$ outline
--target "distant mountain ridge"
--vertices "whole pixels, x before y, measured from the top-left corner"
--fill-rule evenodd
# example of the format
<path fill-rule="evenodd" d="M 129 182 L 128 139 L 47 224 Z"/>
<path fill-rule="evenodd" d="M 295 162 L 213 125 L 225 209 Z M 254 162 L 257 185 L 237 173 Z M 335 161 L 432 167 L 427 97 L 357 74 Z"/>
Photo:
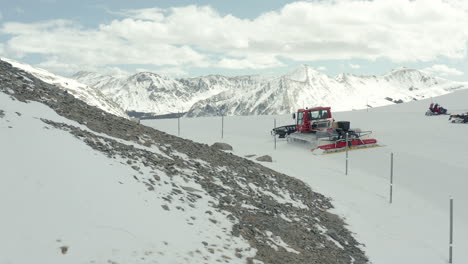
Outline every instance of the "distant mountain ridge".
<path fill-rule="evenodd" d="M 78 72 L 71 77 L 89 85 L 101 91 L 102 93 L 128 111 L 151 113 L 159 115 L 182 112 L 186 112 L 196 103 L 207 99 L 229 90 L 235 90 L 246 89 L 260 82 L 264 78 L 257 76 L 247 76 L 229 77 L 218 75 L 210 75 L 196 78 L 176 79 L 161 76 L 157 74 L 148 72 L 143 72 L 132 75 L 128 77 L 118 78 L 106 75 L 100 75 L 94 72 Z"/>
<path fill-rule="evenodd" d="M 98 90 L 81 83 L 73 79 L 63 77 L 54 74 L 42 69 L 10 59 L 0 57 L 0 59 L 8 63 L 14 67 L 29 73 L 41 80 L 47 83 L 52 84 L 68 92 L 78 99 L 90 105 L 95 106 L 105 111 L 118 116 L 126 118 L 129 118 L 123 109 L 115 102 L 107 98 Z"/>
<path fill-rule="evenodd" d="M 229 77 L 220 75 L 211 75 L 193 78 L 171 79 L 154 73 L 144 72 L 123 78 L 119 78 L 88 72 L 79 72 L 71 77 L 94 87 L 128 111 L 145 112 L 159 115 L 182 112 L 187 112 L 186 116 L 192 117 L 199 116 L 209 116 L 222 114 L 229 115 L 249 115 L 282 114 L 294 112 L 298 108 L 317 106 L 330 106 L 336 111 L 341 111 L 381 106 L 438 96 L 460 89 L 468 88 L 468 83 L 450 81 L 430 75 L 418 70 L 405 68 L 395 69 L 381 76 L 362 76 L 350 74 L 340 74 L 335 77 L 331 77 L 317 71 L 307 65 L 302 65 L 293 71 L 278 77 L 265 77 L 253 75 Z"/>

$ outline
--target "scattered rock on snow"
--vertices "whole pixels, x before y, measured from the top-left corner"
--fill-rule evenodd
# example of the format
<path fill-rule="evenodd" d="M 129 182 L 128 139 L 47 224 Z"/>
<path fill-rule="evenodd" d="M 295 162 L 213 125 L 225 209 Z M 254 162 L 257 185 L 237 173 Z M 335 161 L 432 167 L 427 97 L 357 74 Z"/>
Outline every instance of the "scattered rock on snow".
<path fill-rule="evenodd" d="M 272 160 L 271 156 L 267 155 L 262 156 L 255 159 L 258 161 L 267 162 L 272 162 Z"/>
<path fill-rule="evenodd" d="M 62 246 L 60 247 L 61 253 L 65 255 L 68 251 L 69 247 L 67 246 Z"/>
<path fill-rule="evenodd" d="M 226 143 L 218 142 L 215 143 L 211 146 L 220 150 L 226 150 L 231 151 L 233 150 L 232 146 Z"/>
<path fill-rule="evenodd" d="M 189 192 L 202 192 L 202 191 L 191 187 L 185 186 L 181 186 L 181 188 Z"/>

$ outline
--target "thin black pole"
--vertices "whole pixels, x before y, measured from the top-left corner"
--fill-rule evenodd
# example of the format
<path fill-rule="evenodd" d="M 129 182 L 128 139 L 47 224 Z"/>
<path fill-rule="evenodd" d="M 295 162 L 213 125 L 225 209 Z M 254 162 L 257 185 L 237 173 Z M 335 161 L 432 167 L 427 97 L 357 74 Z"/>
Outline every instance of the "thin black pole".
<path fill-rule="evenodd" d="M 390 201 L 389 199 L 391 205 L 392 202 L 393 196 L 393 151 L 391 154 L 390 174 Z"/>
<path fill-rule="evenodd" d="M 450 197 L 450 223 L 449 248 L 449 263 L 452 263 L 453 255 L 453 197 Z"/>
<path fill-rule="evenodd" d="M 276 135 L 272 135 L 274 136 L 274 148 L 276 151 Z M 276 128 L 276 119 L 274 119 L 274 128 Z"/>
<path fill-rule="evenodd" d="M 348 132 L 346 132 L 346 168 L 345 175 L 348 175 Z"/>

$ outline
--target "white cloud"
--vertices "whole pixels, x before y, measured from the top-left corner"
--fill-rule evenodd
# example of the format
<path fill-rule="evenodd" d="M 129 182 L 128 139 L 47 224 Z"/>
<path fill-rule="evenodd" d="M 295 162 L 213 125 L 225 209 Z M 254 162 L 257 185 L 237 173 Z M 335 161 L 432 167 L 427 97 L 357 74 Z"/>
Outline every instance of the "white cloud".
<path fill-rule="evenodd" d="M 356 64 L 349 64 L 349 67 L 352 69 L 359 69 L 362 67 L 360 65 Z"/>
<path fill-rule="evenodd" d="M 70 21 L 62 20 L 56 20 L 48 22 L 32 24 L 6 23 L 1 32 L 16 35 L 8 40 L 7 44 L 11 51 L 16 56 L 34 53 L 54 57 L 58 60 L 74 63 L 77 65 L 89 67 L 93 66 L 115 64 L 137 64 L 168 65 L 191 64 L 202 66 L 207 63 L 204 62 L 205 56 L 186 45 L 173 45 L 153 39 L 151 31 L 147 32 L 149 37 L 145 38 L 141 37 L 132 38 L 131 33 L 132 29 L 124 27 L 116 28 L 114 32 L 109 32 L 108 28 L 113 24 L 101 26 L 99 30 L 84 30 Z M 144 22 L 131 20 L 127 22 L 124 19 L 123 23 L 138 24 Z"/>
<path fill-rule="evenodd" d="M 261 69 L 282 66 L 280 58 L 296 61 L 366 59 L 385 58 L 395 62 L 430 61 L 440 57 L 462 58 L 467 55 L 468 31 L 459 29 L 468 28 L 468 5 L 459 0 L 395 0 L 391 1 L 337 0 L 330 1 L 295 2 L 288 4 L 279 10 L 265 13 L 253 19 L 243 19 L 230 15 L 222 15 L 210 7 L 189 6 L 165 9 L 157 8 L 120 11 L 121 18 L 93 29 L 85 29 L 71 21 L 59 20 L 31 24 L 5 23 L 0 32 L 11 36 L 5 47 L 17 56 L 33 53 L 56 57 L 60 61 L 82 66 L 93 65 L 97 67 L 119 64 L 145 64 L 154 66 L 185 67 L 222 67 L 232 69 L 246 68 Z"/>
<path fill-rule="evenodd" d="M 234 58 L 222 58 L 216 66 L 223 68 L 232 69 L 263 69 L 283 66 L 285 65 L 274 57 L 268 56 L 261 56 L 257 55 L 255 56 L 248 56 L 245 58 L 240 59 Z"/>
<path fill-rule="evenodd" d="M 122 68 L 116 67 L 106 67 L 103 69 L 94 69 L 94 71 L 100 71 L 101 73 L 115 77 L 126 77 L 131 75 L 132 74 L 128 71 L 120 69 Z"/>
<path fill-rule="evenodd" d="M 76 72 L 80 70 L 79 66 L 76 65 L 72 63 L 68 63 L 61 61 L 56 57 L 51 57 L 45 61 L 40 63 L 34 66 L 36 66 L 45 69 L 51 72 L 58 72 L 62 73 L 69 74 Z"/>
<path fill-rule="evenodd" d="M 122 77 L 131 75 L 131 73 L 122 69 L 118 67 L 106 66 L 88 66 L 85 68 L 83 68 L 78 65 L 72 63 L 68 63 L 62 62 L 56 57 L 53 56 L 46 59 L 46 61 L 40 63 L 34 66 L 42 68 L 51 72 L 54 72 L 66 75 L 72 74 L 82 70 L 98 72 L 116 77 Z"/>
<path fill-rule="evenodd" d="M 319 66 L 317 69 L 321 71 L 326 71 L 327 69 L 327 67 L 323 66 Z"/>
<path fill-rule="evenodd" d="M 107 11 L 110 13 L 117 14 L 122 16 L 131 18 L 136 19 L 140 19 L 154 21 L 162 21 L 164 18 L 164 14 L 162 13 L 166 10 L 159 8 L 148 8 L 144 9 L 130 10 L 125 10 L 117 12 Z"/>
<path fill-rule="evenodd" d="M 451 68 L 446 65 L 442 64 L 436 64 L 432 66 L 422 69 L 422 71 L 423 71 L 436 76 L 461 76 L 465 73 L 454 68 Z"/>
<path fill-rule="evenodd" d="M 178 77 L 187 76 L 188 74 L 186 71 L 180 68 L 174 67 L 170 67 L 172 68 L 165 68 L 159 69 L 156 71 L 155 72 L 161 75 L 165 76 L 174 77 Z"/>

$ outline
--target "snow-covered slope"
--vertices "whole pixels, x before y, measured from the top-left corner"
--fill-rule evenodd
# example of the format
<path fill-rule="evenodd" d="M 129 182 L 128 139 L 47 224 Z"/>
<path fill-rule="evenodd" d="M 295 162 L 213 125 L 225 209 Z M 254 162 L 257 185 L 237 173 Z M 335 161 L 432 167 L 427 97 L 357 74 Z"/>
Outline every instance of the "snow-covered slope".
<path fill-rule="evenodd" d="M 245 239 L 227 238 L 222 228 L 230 229 L 232 225 L 224 216 L 214 210 L 210 217 L 203 217 L 203 210 L 209 210 L 214 200 L 205 196 L 196 202 L 196 210 L 175 199 L 169 206 L 174 210 L 164 210 L 162 197 L 170 195 L 172 187 L 166 184 L 157 184 L 158 193 L 148 191 L 139 181 L 148 181 L 151 172 L 137 162 L 132 166 L 141 166 L 143 175 L 131 168 L 124 157 L 109 159 L 105 154 L 94 151 L 67 132 L 55 129 L 38 118 L 43 118 L 76 126 L 80 125 L 57 115 L 45 106 L 36 103 L 26 104 L 11 100 L 0 92 L 1 107 L 5 115 L 0 121 L 2 151 L 0 151 L 2 182 L 0 186 L 0 206 L 2 213 L 0 247 L 0 263 L 149 263 L 154 260 L 158 263 L 186 263 L 186 259 L 192 251 L 191 261 L 202 263 L 205 256 L 214 259 L 222 259 L 221 255 L 235 259 L 235 248 L 242 250 L 246 257 L 255 255 L 255 251 L 250 249 Z M 161 181 L 170 182 L 187 188 L 202 189 L 196 182 L 185 182 L 181 179 L 173 180 L 163 173 L 156 173 Z M 204 241 L 227 247 L 211 254 L 202 252 L 196 254 L 196 250 L 202 250 Z M 60 247 L 68 247 L 67 253 L 62 254 Z M 174 208 L 181 207 L 185 213 Z"/>
<path fill-rule="evenodd" d="M 241 115 L 277 114 L 290 113 L 300 108 L 322 105 L 330 106 L 334 109 L 340 111 L 370 107 L 374 107 L 428 98 L 452 92 L 456 90 L 468 88 L 468 83 L 454 82 L 431 76 L 420 71 L 412 69 L 402 68 L 394 70 L 382 76 L 360 76 L 348 74 L 341 74 L 333 78 L 321 73 L 306 65 L 303 65 L 293 71 L 280 77 L 240 76 L 236 77 L 228 77 L 215 75 L 186 79 L 171 79 L 150 73 L 140 73 L 125 79 L 99 75 L 95 73 L 83 72 L 78 73 L 72 76 L 81 82 L 96 87 L 127 110 L 163 114 L 189 111 L 186 116 Z"/>
<path fill-rule="evenodd" d="M 47 83 L 55 85 L 69 92 L 74 96 L 90 105 L 95 106 L 105 111 L 119 116 L 129 118 L 125 112 L 119 105 L 105 97 L 101 92 L 87 85 L 78 82 L 78 81 L 53 74 L 45 70 L 38 68 L 9 59 L 0 57 L 0 60 L 10 63 L 14 67 L 20 69 L 31 74 L 37 78 Z"/>
<path fill-rule="evenodd" d="M 335 212 L 347 219 L 351 229 L 365 245 L 364 249 L 372 263 L 387 264 L 401 263 L 424 264 L 448 263 L 449 229 L 449 195 L 454 197 L 454 263 L 468 263 L 468 212 L 465 207 L 468 202 L 467 186 L 468 156 L 468 124 L 453 124 L 448 122 L 448 116 L 436 116 L 428 117 L 423 114 L 431 103 L 431 99 L 406 103 L 355 111 L 334 113 L 335 120 L 351 120 L 351 126 L 373 131 L 373 135 L 384 147 L 349 152 L 349 174 L 345 175 L 345 153 L 315 155 L 305 146 L 289 143 L 285 140 L 278 140 L 276 151 L 270 133 L 275 118 L 278 126 L 294 123 L 290 115 L 270 116 L 224 116 L 224 142 L 231 144 L 238 155 L 259 155 L 270 154 L 274 160 L 269 167 L 289 174 L 306 182 L 315 189 L 331 197 L 337 206 Z M 182 118 L 180 136 L 208 144 L 221 139 L 221 117 L 201 117 L 197 118 Z M 447 108 L 450 113 L 468 112 L 468 89 L 432 98 L 436 102 Z M 147 120 L 143 123 L 172 134 L 177 133 L 177 123 L 172 120 Z M 389 204 L 390 152 L 394 152 L 394 170 L 393 203 Z"/>
<path fill-rule="evenodd" d="M 357 242 L 346 228 L 342 219 L 328 211 L 332 206 L 328 198 L 314 192 L 302 182 L 248 160 L 206 145 L 175 137 L 90 106 L 58 88 L 0 61 L 0 207 L 0 263 L 16 264 L 31 263 L 143 263 L 246 263 L 301 264 L 309 261 L 326 264 L 357 262 L 366 263 L 367 259 Z"/>

